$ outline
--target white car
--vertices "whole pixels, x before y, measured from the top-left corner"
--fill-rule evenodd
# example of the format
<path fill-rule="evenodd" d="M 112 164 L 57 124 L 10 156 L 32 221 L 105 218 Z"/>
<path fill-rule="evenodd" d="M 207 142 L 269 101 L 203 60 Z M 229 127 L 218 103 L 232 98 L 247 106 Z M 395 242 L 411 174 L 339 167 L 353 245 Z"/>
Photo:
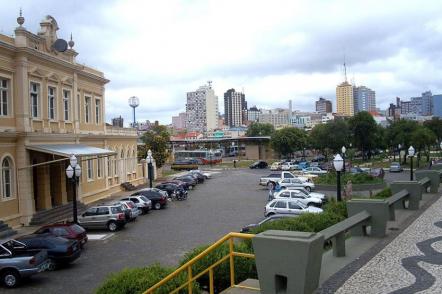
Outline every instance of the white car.
<path fill-rule="evenodd" d="M 322 168 L 316 167 L 310 167 L 306 168 L 302 170 L 303 174 L 312 174 L 317 175 L 326 174 L 327 172 L 327 171 L 320 169 Z"/>
<path fill-rule="evenodd" d="M 273 195 L 274 199 L 291 199 L 296 200 L 303 204 L 307 206 L 314 206 L 318 207 L 322 206 L 323 202 L 322 200 L 318 198 L 312 197 L 303 193 L 298 190 L 283 190 L 279 192 L 278 192 Z"/>
<path fill-rule="evenodd" d="M 293 199 L 274 199 L 265 206 L 265 217 L 270 216 L 276 214 L 291 214 L 298 215 L 306 213 L 320 213 L 324 211 L 319 208 L 312 206 L 306 206 L 298 201 Z"/>
<path fill-rule="evenodd" d="M 303 181 L 299 178 L 287 178 L 283 179 L 278 182 L 280 187 L 283 189 L 287 187 L 294 187 L 303 188 L 309 192 L 310 192 L 315 189 L 315 186 L 313 182 L 305 181 Z"/>
<path fill-rule="evenodd" d="M 275 162 L 271 164 L 270 169 L 270 170 L 274 171 L 281 170 L 281 165 L 283 165 L 279 162 Z"/>
<path fill-rule="evenodd" d="M 302 188 L 294 187 L 286 187 L 283 189 L 293 191 L 298 191 L 304 194 L 312 197 L 317 198 L 322 200 L 322 202 L 327 202 L 327 197 L 325 194 L 316 192 L 309 192 L 306 190 Z"/>
<path fill-rule="evenodd" d="M 208 179 L 212 178 L 212 173 L 206 171 L 202 171 L 202 170 L 197 169 L 195 170 L 191 170 L 190 172 L 194 171 L 197 172 L 198 172 L 204 175 L 205 178 Z"/>
<path fill-rule="evenodd" d="M 286 171 L 294 170 L 298 169 L 298 165 L 294 163 L 290 162 L 286 162 L 281 165 L 281 170 Z"/>

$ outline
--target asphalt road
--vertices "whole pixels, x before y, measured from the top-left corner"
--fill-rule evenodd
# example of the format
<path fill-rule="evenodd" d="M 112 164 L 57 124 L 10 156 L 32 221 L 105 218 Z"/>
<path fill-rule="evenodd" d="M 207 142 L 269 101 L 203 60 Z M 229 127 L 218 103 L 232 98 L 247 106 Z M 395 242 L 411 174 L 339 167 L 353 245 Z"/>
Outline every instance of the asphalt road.
<path fill-rule="evenodd" d="M 195 190 L 189 192 L 189 198 L 185 201 L 169 202 L 169 207 L 159 211 L 152 211 L 147 215 L 139 216 L 136 222 L 128 224 L 126 228 L 116 233 L 104 241 L 89 241 L 81 257 L 68 267 L 52 272 L 45 272 L 34 276 L 22 284 L 19 288 L 6 291 L 10 293 L 92 293 L 105 279 L 107 275 L 127 268 L 147 266 L 156 262 L 169 266 L 175 266 L 183 255 L 190 250 L 198 246 L 212 243 L 227 233 L 240 230 L 242 226 L 256 222 L 262 218 L 267 198 L 267 190 L 263 187 L 258 185 L 259 177 L 268 174 L 270 170 L 257 170 L 240 169 L 234 170 L 219 171 L 203 184 L 197 186 Z M 385 178 L 388 183 L 394 180 L 407 180 L 410 172 L 406 172 L 394 174 L 386 173 Z M 93 234 L 109 234 L 103 231 L 92 231 Z M 7 290 L 0 287 L 0 292 Z"/>
<path fill-rule="evenodd" d="M 136 222 L 128 224 L 126 228 L 104 241 L 89 241 L 81 257 L 68 267 L 52 272 L 45 272 L 34 276 L 18 288 L 6 292 L 11 293 L 92 293 L 105 279 L 107 275 L 129 267 L 142 267 L 158 262 L 164 265 L 174 266 L 185 253 L 198 246 L 212 243 L 227 233 L 240 230 L 242 226 L 255 222 L 263 217 L 267 194 L 263 187 L 258 186 L 259 175 L 269 171 L 235 170 L 229 170 L 214 174 L 213 178 L 197 186 L 195 190 L 189 192 L 189 198 L 185 201 L 169 202 L 169 207 L 159 211 L 153 211 L 147 215 L 140 216 Z M 0 292 L 7 291 L 3 287 Z M 108 233 L 96 231 L 94 233 Z"/>

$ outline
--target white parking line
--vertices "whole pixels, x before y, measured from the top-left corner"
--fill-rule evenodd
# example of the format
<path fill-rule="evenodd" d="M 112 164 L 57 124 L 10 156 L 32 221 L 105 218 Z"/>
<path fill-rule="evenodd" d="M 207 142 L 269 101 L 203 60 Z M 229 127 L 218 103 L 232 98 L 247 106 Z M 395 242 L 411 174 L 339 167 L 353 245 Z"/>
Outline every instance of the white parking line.
<path fill-rule="evenodd" d="M 107 234 L 88 234 L 88 240 L 91 241 L 105 240 L 113 236 L 114 234 L 115 233 L 111 233 Z"/>

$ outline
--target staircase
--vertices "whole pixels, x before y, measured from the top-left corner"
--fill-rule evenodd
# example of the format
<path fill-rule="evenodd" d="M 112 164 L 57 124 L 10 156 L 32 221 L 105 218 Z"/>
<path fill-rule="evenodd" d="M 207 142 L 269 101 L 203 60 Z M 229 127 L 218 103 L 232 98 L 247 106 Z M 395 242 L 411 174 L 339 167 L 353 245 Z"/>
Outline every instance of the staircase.
<path fill-rule="evenodd" d="M 136 187 L 132 184 L 128 182 L 125 182 L 121 184 L 121 187 L 126 191 L 131 191 L 136 190 Z"/>
<path fill-rule="evenodd" d="M 33 216 L 30 223 L 31 226 L 38 225 L 48 224 L 69 219 L 72 219 L 73 206 L 71 201 L 70 203 L 63 205 L 50 209 L 36 212 Z M 87 207 L 82 203 L 77 201 L 77 207 L 78 215 L 85 211 Z"/>
<path fill-rule="evenodd" d="M 0 221 L 0 239 L 3 239 L 13 235 L 17 233 L 16 231 L 10 228 L 7 224 L 2 221 Z"/>

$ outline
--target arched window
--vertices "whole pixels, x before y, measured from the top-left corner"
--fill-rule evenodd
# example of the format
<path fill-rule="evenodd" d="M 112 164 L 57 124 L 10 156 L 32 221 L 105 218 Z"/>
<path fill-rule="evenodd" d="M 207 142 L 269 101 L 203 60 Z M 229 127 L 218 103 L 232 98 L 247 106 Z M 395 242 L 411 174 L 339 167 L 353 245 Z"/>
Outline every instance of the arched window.
<path fill-rule="evenodd" d="M 126 165 L 127 163 L 127 172 L 130 172 L 132 170 L 131 163 L 130 154 L 130 150 L 127 150 Z"/>
<path fill-rule="evenodd" d="M 1 176 L 2 194 L 4 198 L 8 198 L 13 196 L 13 174 L 14 172 L 12 160 L 8 157 L 7 157 L 3 159 L 1 167 L 2 167 L 1 174 Z"/>

